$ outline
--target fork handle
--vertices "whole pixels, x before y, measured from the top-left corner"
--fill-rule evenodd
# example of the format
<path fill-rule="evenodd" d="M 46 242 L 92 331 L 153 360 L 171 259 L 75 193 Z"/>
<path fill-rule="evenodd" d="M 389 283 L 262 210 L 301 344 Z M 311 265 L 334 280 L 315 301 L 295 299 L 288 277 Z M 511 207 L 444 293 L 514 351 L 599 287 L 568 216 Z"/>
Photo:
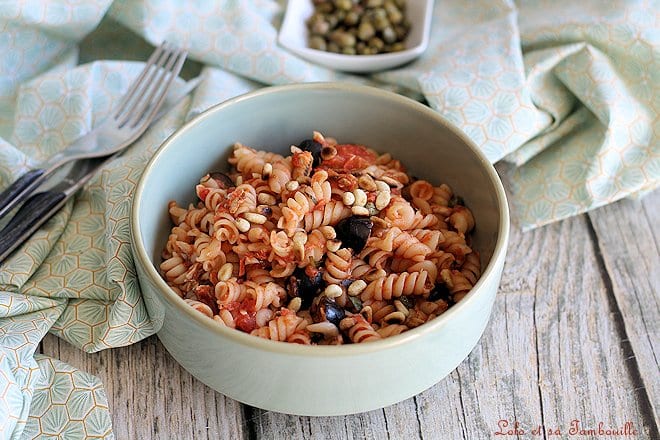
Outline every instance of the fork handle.
<path fill-rule="evenodd" d="M 66 198 L 65 192 L 49 191 L 36 194 L 28 199 L 6 226 L 0 232 L 0 263 L 7 257 L 56 212 L 56 205 L 61 204 Z"/>
<path fill-rule="evenodd" d="M 37 187 L 43 180 L 46 170 L 42 168 L 29 171 L 25 173 L 0 194 L 0 219 L 13 209 L 16 205 L 27 198 Z"/>

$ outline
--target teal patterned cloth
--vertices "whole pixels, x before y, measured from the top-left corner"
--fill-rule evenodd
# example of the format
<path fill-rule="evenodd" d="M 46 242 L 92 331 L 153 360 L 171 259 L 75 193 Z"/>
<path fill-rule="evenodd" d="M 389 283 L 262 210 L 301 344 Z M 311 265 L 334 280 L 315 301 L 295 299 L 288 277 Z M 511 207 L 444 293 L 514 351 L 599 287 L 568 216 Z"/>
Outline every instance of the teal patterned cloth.
<path fill-rule="evenodd" d="M 627 197 L 643 194 L 658 186 L 660 179 L 660 118 L 660 33 L 657 1 L 486 1 L 437 0 L 435 5 L 430 45 L 424 55 L 409 65 L 364 77 L 351 76 L 306 62 L 276 45 L 276 37 L 286 2 L 263 0 L 14 0 L 0 3 L 0 189 L 92 128 L 110 109 L 138 71 L 152 48 L 164 39 L 189 49 L 189 58 L 199 63 L 204 80 L 193 96 L 180 103 L 119 159 L 110 164 L 0 268 L 0 439 L 112 437 L 111 416 L 100 380 L 53 359 L 34 353 L 48 330 L 88 353 L 134 343 L 156 332 L 141 299 L 129 246 L 128 217 L 132 192 L 148 158 L 168 135 L 209 105 L 265 85 L 313 81 L 358 81 L 384 87 L 421 99 L 462 129 L 493 162 L 506 161 L 512 164 L 514 217 L 527 230 Z"/>

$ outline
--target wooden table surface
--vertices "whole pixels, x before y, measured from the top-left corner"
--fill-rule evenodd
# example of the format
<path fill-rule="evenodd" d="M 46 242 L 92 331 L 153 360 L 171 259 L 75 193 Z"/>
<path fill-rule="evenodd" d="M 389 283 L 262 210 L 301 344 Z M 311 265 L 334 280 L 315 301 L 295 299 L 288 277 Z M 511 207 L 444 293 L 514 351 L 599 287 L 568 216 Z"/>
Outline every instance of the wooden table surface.
<path fill-rule="evenodd" d="M 524 233 L 514 221 L 502 281 L 489 324 L 479 344 L 459 367 L 439 383 L 415 397 L 384 409 L 343 417 L 299 417 L 270 412 L 240 404 L 208 388 L 181 368 L 154 336 L 131 346 L 88 355 L 49 334 L 43 341 L 41 351 L 101 378 L 106 388 L 116 439 L 430 439 L 532 438 L 595 438 L 660 439 L 657 420 L 660 407 L 660 306 L 660 189 L 640 200 L 624 200 L 585 214 Z"/>

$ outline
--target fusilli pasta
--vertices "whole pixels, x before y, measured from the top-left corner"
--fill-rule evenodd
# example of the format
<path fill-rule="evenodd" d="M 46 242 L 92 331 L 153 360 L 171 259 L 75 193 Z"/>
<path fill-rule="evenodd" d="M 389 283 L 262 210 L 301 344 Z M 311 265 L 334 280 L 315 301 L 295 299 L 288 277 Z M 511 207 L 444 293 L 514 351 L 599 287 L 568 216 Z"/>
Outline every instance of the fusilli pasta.
<path fill-rule="evenodd" d="M 167 208 L 173 226 L 163 250 L 160 271 L 166 282 L 187 304 L 219 324 L 267 339 L 307 345 L 328 345 L 369 342 L 399 334 L 435 318 L 466 295 L 481 275 L 479 254 L 470 247 L 475 220 L 471 212 L 446 184 L 435 185 L 409 176 L 400 161 L 362 145 L 340 143 L 315 131 L 312 138 L 292 146 L 288 157 L 236 143 L 229 159 L 230 172 L 203 175 L 194 189 L 199 201 L 186 207 L 170 201 Z"/>

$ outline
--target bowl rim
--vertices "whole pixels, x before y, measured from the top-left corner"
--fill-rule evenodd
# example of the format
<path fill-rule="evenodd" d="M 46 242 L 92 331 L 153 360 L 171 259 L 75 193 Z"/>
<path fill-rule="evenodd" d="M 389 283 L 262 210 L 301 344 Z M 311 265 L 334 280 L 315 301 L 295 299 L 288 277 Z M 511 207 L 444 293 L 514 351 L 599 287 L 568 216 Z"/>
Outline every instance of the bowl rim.
<path fill-rule="evenodd" d="M 510 224 L 508 203 L 503 185 L 494 167 L 476 145 L 459 129 L 436 111 L 425 105 L 399 94 L 370 86 L 332 82 L 317 82 L 263 87 L 234 97 L 212 106 L 197 115 L 180 127 L 163 142 L 147 164 L 135 190 L 130 218 L 131 242 L 134 252 L 134 258 L 138 259 L 146 275 L 159 290 L 164 299 L 187 315 L 197 324 L 217 334 L 221 344 L 222 338 L 227 338 L 238 344 L 245 345 L 253 349 L 277 353 L 307 357 L 338 356 L 349 356 L 391 349 L 403 344 L 407 344 L 439 329 L 473 301 L 487 280 L 499 276 L 495 271 L 496 262 L 505 257 L 509 236 Z M 417 327 L 397 335 L 368 343 L 333 346 L 305 345 L 268 340 L 220 325 L 191 307 L 168 286 L 149 257 L 143 243 L 142 232 L 138 215 L 141 205 L 141 195 L 144 191 L 145 183 L 159 159 L 173 143 L 201 121 L 212 116 L 223 109 L 243 101 L 257 99 L 261 96 L 299 91 L 340 91 L 360 95 L 368 95 L 393 100 L 412 111 L 421 112 L 431 117 L 457 135 L 475 155 L 487 173 L 494 188 L 499 210 L 499 221 L 496 243 L 491 258 L 477 282 L 465 297 L 441 315 Z"/>

